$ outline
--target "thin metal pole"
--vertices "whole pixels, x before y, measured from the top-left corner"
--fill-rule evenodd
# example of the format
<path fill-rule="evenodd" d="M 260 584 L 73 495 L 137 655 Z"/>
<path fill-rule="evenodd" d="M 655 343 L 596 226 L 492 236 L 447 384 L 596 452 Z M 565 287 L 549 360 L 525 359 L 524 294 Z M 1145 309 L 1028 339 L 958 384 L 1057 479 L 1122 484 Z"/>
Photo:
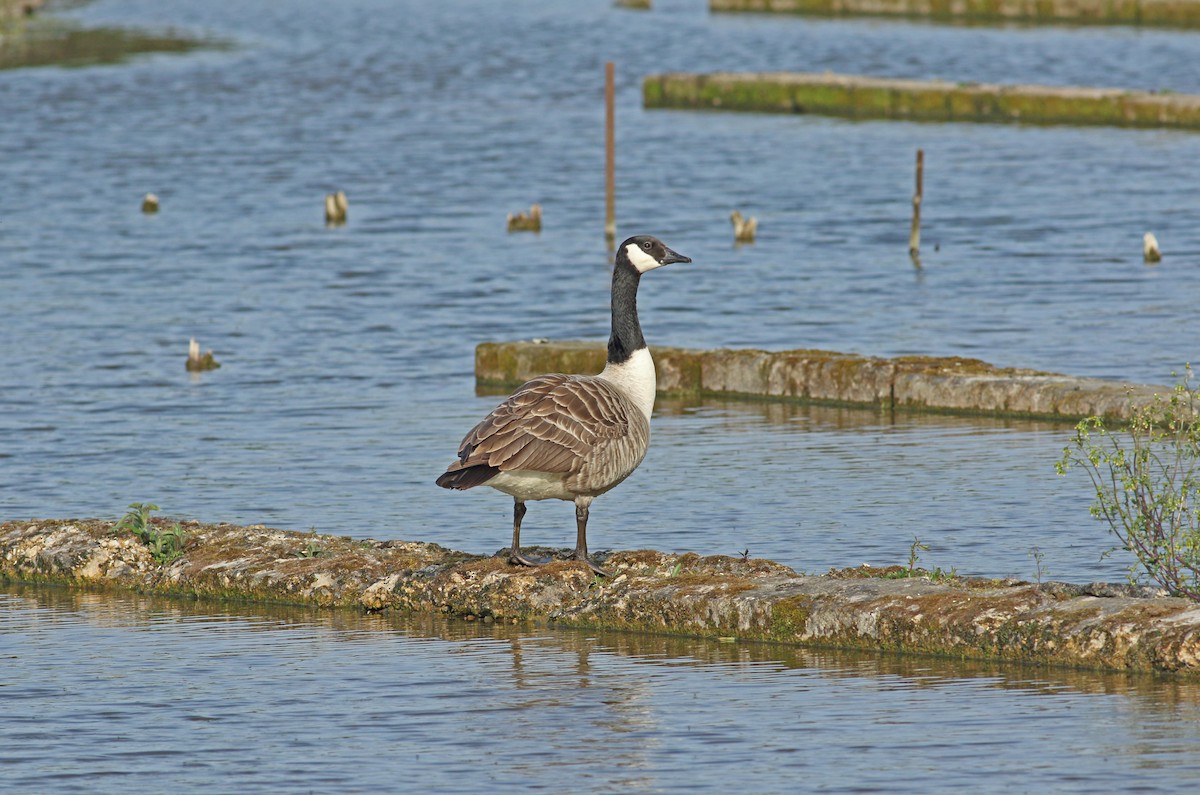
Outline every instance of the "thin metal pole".
<path fill-rule="evenodd" d="M 614 240 L 616 232 L 615 211 L 615 109 L 614 68 L 613 62 L 607 62 L 605 68 L 606 141 L 606 211 L 605 234 L 610 243 Z"/>
<path fill-rule="evenodd" d="M 919 257 L 920 237 L 920 212 L 923 195 L 923 149 L 918 149 L 916 155 L 916 169 L 915 192 L 912 200 L 913 208 L 912 224 L 910 233 L 909 248 L 910 256 L 915 260 Z"/>

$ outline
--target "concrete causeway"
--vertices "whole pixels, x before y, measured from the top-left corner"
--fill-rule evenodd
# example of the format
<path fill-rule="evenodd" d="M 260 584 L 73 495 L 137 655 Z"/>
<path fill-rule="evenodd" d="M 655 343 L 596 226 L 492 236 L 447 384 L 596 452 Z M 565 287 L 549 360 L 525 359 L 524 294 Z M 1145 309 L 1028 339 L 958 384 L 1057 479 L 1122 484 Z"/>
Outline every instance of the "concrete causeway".
<path fill-rule="evenodd" d="M 708 0 L 711 12 L 741 12 L 803 14 L 827 16 L 869 16 L 925 18 L 952 21 L 1141 25 L 1186 28 L 1200 27 L 1200 3 L 1195 0 Z"/>
<path fill-rule="evenodd" d="M 660 108 L 816 114 L 868 119 L 957 122 L 1017 122 L 1039 124 L 1100 125 L 1130 127 L 1200 129 L 1200 95 L 1104 88 L 990 84 L 939 80 L 909 80 L 828 73 L 773 72 L 769 73 L 676 73 L 649 75 L 643 79 L 643 103 L 645 108 Z"/>
<path fill-rule="evenodd" d="M 855 354 L 805 349 L 773 352 L 753 349 L 688 349 L 652 346 L 660 393 L 786 399 L 855 406 L 1058 419 L 1072 422 L 1095 415 L 1117 423 L 1128 419 L 1132 408 L 1152 402 L 1155 395 L 1169 395 L 1172 388 L 1101 380 L 1016 368 L 1002 368 L 970 358 L 909 356 L 888 359 Z M 511 388 L 542 372 L 597 373 L 604 367 L 606 352 L 604 343 L 569 341 L 484 342 L 476 347 L 476 380 L 483 387 Z"/>
<path fill-rule="evenodd" d="M 535 569 L 510 566 L 503 558 L 472 555 L 421 542 L 363 540 L 250 526 L 181 522 L 186 540 L 182 557 L 168 563 L 157 563 L 145 543 L 106 520 L 20 520 L 0 525 L 0 582 L 36 582 L 174 595 L 189 598 L 444 614 L 469 620 L 601 628 L 718 638 L 728 642 L 765 642 L 945 655 L 966 659 L 1005 660 L 1135 672 L 1200 673 L 1200 604 L 1128 586 L 938 577 L 901 567 L 848 569 L 808 577 L 772 561 L 722 556 L 676 555 L 647 550 L 596 554 L 613 576 L 599 579 L 581 562 L 557 561 Z M 164 529 L 169 520 L 154 518 L 153 527 Z"/>

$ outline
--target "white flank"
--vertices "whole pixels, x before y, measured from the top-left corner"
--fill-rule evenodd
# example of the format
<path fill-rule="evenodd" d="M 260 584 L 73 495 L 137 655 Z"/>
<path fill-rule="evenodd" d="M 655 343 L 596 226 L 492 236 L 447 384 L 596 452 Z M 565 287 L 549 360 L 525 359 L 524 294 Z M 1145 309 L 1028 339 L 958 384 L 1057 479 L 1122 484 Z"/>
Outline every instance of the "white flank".
<path fill-rule="evenodd" d="M 653 409 L 656 392 L 656 376 L 653 361 L 649 350 L 643 347 L 633 352 L 628 360 L 620 364 L 608 363 L 598 377 L 604 379 L 617 386 L 624 392 L 649 420 Z"/>
<path fill-rule="evenodd" d="M 635 244 L 630 244 L 625 247 L 626 254 L 631 263 L 637 269 L 639 273 L 644 273 L 648 271 L 662 266 L 662 264 L 653 257 L 648 254 Z"/>
<path fill-rule="evenodd" d="M 484 484 L 523 501 L 551 499 L 572 500 L 575 495 L 567 492 L 563 484 L 563 473 L 547 473 L 528 470 L 513 470 L 515 471 L 499 472 Z"/>

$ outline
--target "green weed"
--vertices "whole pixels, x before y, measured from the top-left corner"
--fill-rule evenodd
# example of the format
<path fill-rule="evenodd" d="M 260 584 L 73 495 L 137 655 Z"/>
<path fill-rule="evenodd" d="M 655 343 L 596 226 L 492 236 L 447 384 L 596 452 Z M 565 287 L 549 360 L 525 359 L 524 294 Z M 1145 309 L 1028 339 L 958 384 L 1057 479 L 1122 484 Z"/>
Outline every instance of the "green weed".
<path fill-rule="evenodd" d="M 1035 564 L 1036 569 L 1035 574 L 1037 583 L 1041 585 L 1045 576 L 1049 576 L 1049 572 L 1044 565 L 1044 554 L 1039 547 L 1035 546 L 1031 548 L 1029 553 Z"/>
<path fill-rule="evenodd" d="M 310 536 L 313 538 L 308 543 L 305 548 L 294 553 L 295 557 L 304 559 L 308 559 L 320 556 L 325 554 L 325 550 L 315 542 L 316 534 L 315 528 L 310 529 Z"/>
<path fill-rule="evenodd" d="M 881 576 L 885 579 L 905 579 L 917 577 L 926 577 L 935 582 L 951 581 L 957 579 L 957 568 L 952 568 L 948 571 L 936 566 L 932 571 L 918 567 L 921 551 L 929 551 L 930 547 L 915 536 L 910 547 L 907 566 L 903 568 L 896 567 Z"/>
<path fill-rule="evenodd" d="M 916 565 L 919 560 L 919 551 L 929 551 L 928 545 L 921 542 L 919 538 L 914 535 L 914 539 L 910 549 L 908 562 L 907 566 L 908 576 L 913 576 L 916 568 Z"/>
<path fill-rule="evenodd" d="M 1055 468 L 1061 476 L 1074 465 L 1086 470 L 1094 488 L 1095 501 L 1089 512 L 1107 523 L 1120 542 L 1122 548 L 1133 553 L 1137 562 L 1130 565 L 1129 580 L 1136 583 L 1145 575 L 1173 594 L 1200 601 L 1200 470 L 1200 390 L 1192 389 L 1190 365 L 1184 377 L 1168 397 L 1156 396 L 1153 403 L 1134 409 L 1128 427 L 1110 431 L 1099 416 L 1081 420 Z"/>
<path fill-rule="evenodd" d="M 130 531 L 144 544 L 148 547 L 153 559 L 161 565 L 171 563 L 184 555 L 184 546 L 186 542 L 186 533 L 178 522 L 169 528 L 162 529 L 154 527 L 150 514 L 160 508 L 154 503 L 131 503 L 127 513 L 114 527 L 114 531 Z"/>

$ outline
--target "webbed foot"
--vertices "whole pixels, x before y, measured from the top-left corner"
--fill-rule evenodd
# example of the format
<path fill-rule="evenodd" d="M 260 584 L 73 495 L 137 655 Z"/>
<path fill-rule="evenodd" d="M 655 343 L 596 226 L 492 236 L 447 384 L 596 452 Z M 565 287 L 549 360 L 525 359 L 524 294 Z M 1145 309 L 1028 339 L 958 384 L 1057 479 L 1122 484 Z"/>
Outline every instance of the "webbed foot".
<path fill-rule="evenodd" d="M 543 559 L 535 559 L 521 554 L 519 550 L 514 549 L 509 552 L 507 560 L 511 565 L 531 567 L 535 567 L 544 565 L 550 561 Z"/>
<path fill-rule="evenodd" d="M 586 563 L 592 571 L 592 572 L 601 577 L 612 577 L 608 572 L 594 564 L 586 554 L 579 554 L 578 551 L 570 556 L 567 560 L 577 560 Z"/>

